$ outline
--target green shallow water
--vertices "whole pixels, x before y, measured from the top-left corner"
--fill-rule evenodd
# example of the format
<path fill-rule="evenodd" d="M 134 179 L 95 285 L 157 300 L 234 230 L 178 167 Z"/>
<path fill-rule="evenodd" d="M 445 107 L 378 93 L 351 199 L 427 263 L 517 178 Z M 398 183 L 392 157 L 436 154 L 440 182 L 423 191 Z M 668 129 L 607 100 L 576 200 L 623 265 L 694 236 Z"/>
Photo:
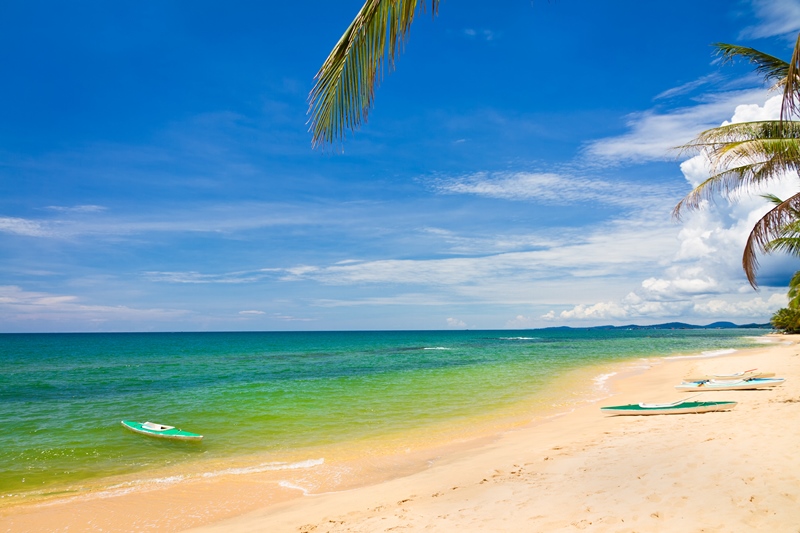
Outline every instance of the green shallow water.
<path fill-rule="evenodd" d="M 689 355 L 754 345 L 765 330 L 688 330 L 672 331 L 533 330 L 515 331 L 247 333 L 27 334 L 0 334 L 0 498 L 58 492 L 121 475 L 145 475 L 155 469 L 205 461 L 212 463 L 245 456 L 303 457 L 303 451 L 389 436 L 399 439 L 412 432 L 439 431 L 526 404 L 570 371 L 583 367 L 647 357 L 680 354 Z M 165 423 L 206 436 L 201 444 L 162 441 L 133 434 L 119 426 L 122 419 Z"/>

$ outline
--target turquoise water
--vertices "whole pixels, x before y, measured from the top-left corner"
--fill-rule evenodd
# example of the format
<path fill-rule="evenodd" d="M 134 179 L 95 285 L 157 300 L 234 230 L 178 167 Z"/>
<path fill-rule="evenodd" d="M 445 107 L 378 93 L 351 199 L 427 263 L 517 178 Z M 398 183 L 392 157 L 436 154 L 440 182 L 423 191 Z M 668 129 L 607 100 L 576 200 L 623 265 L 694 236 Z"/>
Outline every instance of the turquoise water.
<path fill-rule="evenodd" d="M 72 491 L 119 476 L 143 476 L 161 468 L 245 457 L 303 457 L 303 451 L 391 436 L 401 440 L 406 433 L 438 430 L 525 405 L 565 374 L 577 368 L 653 356 L 689 354 L 752 346 L 764 330 L 534 330 L 526 331 L 475 331 L 242 333 L 0 334 L 0 496 L 7 502 L 22 497 Z M 165 423 L 206 435 L 201 444 L 162 441 L 135 435 L 119 426 L 122 419 Z"/>

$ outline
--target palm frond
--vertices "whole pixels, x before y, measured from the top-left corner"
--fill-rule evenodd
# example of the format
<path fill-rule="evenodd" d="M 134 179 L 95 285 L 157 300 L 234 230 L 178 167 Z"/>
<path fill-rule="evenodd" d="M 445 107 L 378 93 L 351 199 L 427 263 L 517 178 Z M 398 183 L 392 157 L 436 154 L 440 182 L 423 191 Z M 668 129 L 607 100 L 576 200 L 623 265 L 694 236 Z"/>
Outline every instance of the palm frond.
<path fill-rule="evenodd" d="M 731 62 L 738 57 L 744 58 L 750 63 L 755 64 L 755 71 L 764 76 L 765 81 L 770 82 L 784 84 L 788 74 L 789 64 L 785 61 L 752 48 L 736 45 L 721 43 L 716 43 L 712 45 L 716 48 L 716 53 L 722 57 L 722 64 Z"/>
<path fill-rule="evenodd" d="M 800 256 L 800 236 L 796 236 L 794 237 L 778 237 L 768 242 L 764 251 L 769 254 L 777 252 L 785 253 L 791 255 Z"/>
<path fill-rule="evenodd" d="M 800 109 L 800 33 L 798 36 L 788 68 L 781 108 L 781 121 L 788 120 L 793 116 L 797 116 Z"/>
<path fill-rule="evenodd" d="M 390 69 L 394 68 L 394 62 L 406 40 L 416 12 L 424 9 L 425 0 L 366 0 L 364 5 L 331 52 L 316 75 L 315 84 L 309 95 L 310 130 L 312 134 L 312 146 L 316 147 L 341 141 L 347 130 L 355 131 L 366 119 L 374 101 L 374 92 L 382 77 L 387 57 Z M 433 17 L 437 14 L 440 0 L 429 0 Z"/>
<path fill-rule="evenodd" d="M 711 173 L 710 177 L 690 192 L 673 210 L 673 216 L 678 219 L 684 209 L 698 209 L 704 200 L 710 199 L 717 194 L 727 195 L 756 187 L 772 180 L 782 178 L 786 172 L 800 171 L 800 122 L 761 121 L 731 124 L 702 132 L 695 140 L 679 148 L 683 151 L 695 151 L 704 154 L 708 159 Z"/>
<path fill-rule="evenodd" d="M 794 309 L 800 308 L 800 271 L 797 271 L 790 280 L 789 285 L 789 290 L 787 294 L 789 301 L 789 308 Z"/>
<path fill-rule="evenodd" d="M 759 265 L 757 257 L 758 252 L 767 253 L 769 241 L 786 236 L 782 233 L 788 225 L 796 221 L 800 210 L 800 193 L 797 193 L 769 211 L 756 223 L 747 239 L 742 259 L 742 265 L 749 283 L 753 288 L 757 288 L 756 275 Z"/>
<path fill-rule="evenodd" d="M 761 195 L 761 197 L 767 200 L 771 203 L 775 205 L 780 205 L 783 201 L 782 199 L 775 195 L 770 193 L 765 194 Z"/>

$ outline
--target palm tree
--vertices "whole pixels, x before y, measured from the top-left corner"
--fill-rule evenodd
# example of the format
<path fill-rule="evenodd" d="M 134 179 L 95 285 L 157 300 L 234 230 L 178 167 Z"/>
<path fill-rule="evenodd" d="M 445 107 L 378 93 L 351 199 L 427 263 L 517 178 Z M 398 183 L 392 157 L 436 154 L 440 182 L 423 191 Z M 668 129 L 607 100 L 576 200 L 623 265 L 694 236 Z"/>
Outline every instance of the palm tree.
<path fill-rule="evenodd" d="M 770 322 L 774 328 L 787 333 L 795 333 L 800 332 L 800 313 L 796 310 L 788 308 L 781 308 L 771 318 Z"/>
<path fill-rule="evenodd" d="M 787 295 L 789 299 L 788 307 L 779 309 L 772 317 L 770 322 L 775 328 L 788 333 L 795 333 L 800 332 L 800 270 L 794 274 L 789 284 L 789 290 Z"/>
<path fill-rule="evenodd" d="M 366 122 L 368 113 L 373 104 L 375 89 L 382 77 L 388 51 L 389 68 L 394 69 L 394 61 L 406 40 L 416 12 L 425 10 L 426 0 L 366 0 L 363 6 L 325 61 L 315 77 L 316 82 L 309 96 L 310 130 L 312 134 L 312 146 L 316 147 L 337 142 L 344 138 L 345 130 L 356 131 L 362 122 Z M 428 0 L 433 16 L 437 15 L 439 0 Z"/>
<path fill-rule="evenodd" d="M 704 154 L 710 163 L 711 176 L 692 191 L 675 207 L 673 213 L 678 219 L 684 209 L 698 209 L 705 200 L 721 193 L 727 195 L 785 178 L 787 173 L 800 175 L 800 122 L 788 120 L 799 113 L 800 105 L 800 35 L 798 35 L 791 61 L 787 62 L 750 48 L 720 43 L 715 46 L 725 62 L 742 56 L 756 65 L 756 71 L 763 75 L 766 81 L 783 88 L 783 95 L 780 120 L 731 124 L 704 131 L 681 149 Z M 759 220 L 751 231 L 743 253 L 742 264 L 748 280 L 753 288 L 757 288 L 756 275 L 758 267 L 757 254 L 779 249 L 778 244 L 771 248 L 768 243 L 784 236 L 781 232 L 797 219 L 800 212 L 800 191 L 772 209 Z"/>
<path fill-rule="evenodd" d="M 766 243 L 763 250 L 767 253 L 781 252 L 800 257 L 800 211 L 795 210 L 792 214 L 792 220 L 784 226 L 780 228 L 780 235 Z M 774 195 L 768 194 L 762 196 L 778 207 L 784 201 Z"/>

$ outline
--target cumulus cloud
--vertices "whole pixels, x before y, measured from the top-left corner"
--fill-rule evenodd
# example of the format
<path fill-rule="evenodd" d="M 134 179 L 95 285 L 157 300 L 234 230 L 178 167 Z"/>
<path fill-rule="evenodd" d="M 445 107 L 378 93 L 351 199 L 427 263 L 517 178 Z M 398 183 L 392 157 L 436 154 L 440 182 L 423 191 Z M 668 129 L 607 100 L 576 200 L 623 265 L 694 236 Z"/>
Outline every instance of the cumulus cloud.
<path fill-rule="evenodd" d="M 677 247 L 662 271 L 641 281 L 638 287 L 621 300 L 579 304 L 561 311 L 551 311 L 540 317 L 546 320 L 624 320 L 653 317 L 686 317 L 763 319 L 786 303 L 785 288 L 765 288 L 760 295 L 750 292 L 741 269 L 741 256 L 747 237 L 755 224 L 772 206 L 758 195 L 769 192 L 785 198 L 797 192 L 797 179 L 784 179 L 765 188 L 753 190 L 748 194 L 705 201 L 700 210 L 684 213 L 677 241 Z M 763 105 L 743 104 L 736 106 L 732 117 L 723 123 L 778 119 L 780 106 L 780 96 L 773 96 L 765 101 Z M 687 182 L 694 187 L 709 177 L 707 161 L 699 155 L 683 162 L 680 167 Z"/>
<path fill-rule="evenodd" d="M 453 318 L 447 318 L 446 320 L 448 328 L 455 328 L 462 329 L 467 327 L 467 324 L 463 321 L 459 319 Z"/>

